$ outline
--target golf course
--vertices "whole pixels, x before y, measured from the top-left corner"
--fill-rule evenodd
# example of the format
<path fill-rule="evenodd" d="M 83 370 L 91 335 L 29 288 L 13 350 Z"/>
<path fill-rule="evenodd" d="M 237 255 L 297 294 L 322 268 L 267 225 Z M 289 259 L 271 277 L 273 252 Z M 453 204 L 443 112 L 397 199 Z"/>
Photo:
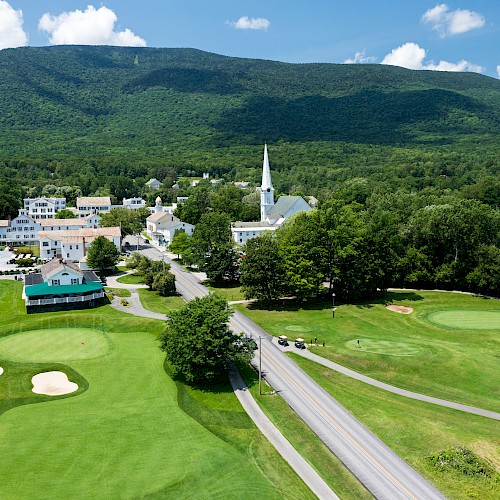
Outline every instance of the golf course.
<path fill-rule="evenodd" d="M 274 336 L 287 335 L 291 340 L 301 336 L 308 343 L 316 337 L 319 345 L 310 347 L 312 352 L 373 378 L 405 389 L 498 412 L 500 408 L 500 388 L 498 373 L 498 353 L 500 349 L 500 301 L 456 293 L 412 291 L 382 293 L 375 301 L 354 304 L 340 304 L 333 319 L 331 303 L 319 302 L 304 304 L 285 301 L 269 306 L 254 304 L 236 306 Z"/>
<path fill-rule="evenodd" d="M 312 498 L 312 494 L 263 437 L 240 406 L 230 387 L 224 386 L 207 391 L 186 386 L 172 379 L 156 340 L 163 327 L 162 321 L 137 318 L 104 306 L 92 310 L 26 315 L 21 297 L 22 283 L 0 280 L 0 309 L 5 312 L 0 319 L 0 365 L 4 370 L 0 378 L 0 498 L 136 498 L 140 497 L 205 498 L 255 498 Z M 62 372 L 78 389 L 70 394 L 55 396 L 33 393 L 32 377 L 50 371 Z"/>

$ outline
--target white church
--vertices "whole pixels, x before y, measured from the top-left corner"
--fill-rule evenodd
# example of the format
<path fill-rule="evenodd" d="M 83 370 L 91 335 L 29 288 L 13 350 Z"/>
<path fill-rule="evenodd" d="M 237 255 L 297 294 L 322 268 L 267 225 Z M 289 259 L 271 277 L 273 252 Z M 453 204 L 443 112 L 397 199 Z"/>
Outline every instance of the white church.
<path fill-rule="evenodd" d="M 265 231 L 275 231 L 284 223 L 286 219 L 300 211 L 307 211 L 312 210 L 310 206 L 301 196 L 281 196 L 275 203 L 274 198 L 274 190 L 271 179 L 271 175 L 267 147 L 265 144 L 264 153 L 262 181 L 260 191 L 260 196 L 261 220 L 258 222 L 233 222 L 231 229 L 233 238 L 237 244 L 243 245 L 250 239 L 258 236 Z"/>

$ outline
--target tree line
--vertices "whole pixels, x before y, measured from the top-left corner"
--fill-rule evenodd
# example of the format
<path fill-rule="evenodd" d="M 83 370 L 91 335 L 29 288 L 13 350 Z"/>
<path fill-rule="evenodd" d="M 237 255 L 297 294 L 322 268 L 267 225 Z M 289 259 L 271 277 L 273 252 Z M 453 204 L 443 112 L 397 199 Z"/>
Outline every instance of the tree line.
<path fill-rule="evenodd" d="M 274 233 L 266 232 L 259 237 L 249 240 L 243 248 L 237 247 L 231 236 L 230 225 L 231 217 L 226 213 L 212 210 L 202 214 L 191 237 L 183 233 L 175 235 L 171 247 L 172 251 L 179 254 L 188 265 L 197 265 L 214 283 L 239 282 L 246 297 L 269 301 L 291 295 L 303 300 L 328 292 L 335 293 L 344 300 L 359 300 L 391 287 L 454 289 L 500 296 L 500 210 L 476 200 L 458 198 L 452 195 L 396 193 L 371 194 L 364 204 L 332 198 L 323 201 L 318 209 L 296 214 Z"/>

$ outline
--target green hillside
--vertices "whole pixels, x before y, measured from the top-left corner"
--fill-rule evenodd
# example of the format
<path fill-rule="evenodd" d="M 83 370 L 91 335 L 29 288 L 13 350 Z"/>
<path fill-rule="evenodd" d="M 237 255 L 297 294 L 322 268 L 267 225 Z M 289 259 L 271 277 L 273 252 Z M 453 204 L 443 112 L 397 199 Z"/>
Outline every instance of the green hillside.
<path fill-rule="evenodd" d="M 273 149 L 273 169 L 289 173 L 310 172 L 309 179 L 294 179 L 298 187 L 314 188 L 316 178 L 339 182 L 358 177 L 385 177 L 389 167 L 395 177 L 461 177 L 457 184 L 464 184 L 464 171 L 476 178 L 474 172 L 493 173 L 498 169 L 498 141 L 500 117 L 500 81 L 479 74 L 418 71 L 379 65 L 298 64 L 225 57 L 191 49 L 61 46 L 43 48 L 27 47 L 0 51 L 0 158 L 10 167 L 19 168 L 39 161 L 96 162 L 101 165 L 121 165 L 114 175 L 147 175 L 146 171 L 134 171 L 138 163 L 150 161 L 201 172 L 207 169 L 219 174 L 228 173 L 252 179 L 256 178 L 263 142 L 267 141 Z M 277 181 L 283 191 L 290 188 L 285 177 L 277 173 Z M 135 167 L 123 172 L 124 163 Z M 458 163 L 463 171 L 454 171 Z"/>

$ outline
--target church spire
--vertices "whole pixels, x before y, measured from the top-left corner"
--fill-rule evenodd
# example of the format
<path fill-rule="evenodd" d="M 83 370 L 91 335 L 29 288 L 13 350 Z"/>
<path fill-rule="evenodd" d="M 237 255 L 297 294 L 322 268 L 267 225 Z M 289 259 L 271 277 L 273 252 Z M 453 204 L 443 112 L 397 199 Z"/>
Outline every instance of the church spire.
<path fill-rule="evenodd" d="M 264 222 L 267 220 L 268 213 L 274 205 L 274 189 L 272 185 L 271 178 L 267 147 L 267 144 L 265 144 L 264 152 L 263 171 L 261 187 L 261 221 Z"/>
<path fill-rule="evenodd" d="M 264 153 L 263 167 L 262 182 L 261 186 L 263 190 L 269 188 L 273 188 L 271 180 L 270 168 L 268 156 L 267 144 L 265 144 Z"/>

